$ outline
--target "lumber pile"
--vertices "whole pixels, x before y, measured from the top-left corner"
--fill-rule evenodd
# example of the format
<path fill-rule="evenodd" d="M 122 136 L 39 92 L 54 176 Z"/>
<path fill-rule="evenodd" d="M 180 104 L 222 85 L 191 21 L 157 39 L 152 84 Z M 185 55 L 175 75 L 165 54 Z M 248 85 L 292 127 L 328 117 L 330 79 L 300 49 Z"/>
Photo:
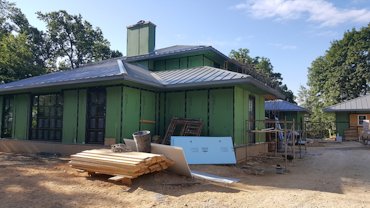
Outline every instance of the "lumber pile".
<path fill-rule="evenodd" d="M 93 175 L 97 173 L 111 175 L 115 176 L 108 180 L 121 181 L 131 186 L 131 180 L 145 174 L 164 170 L 175 163 L 164 156 L 159 154 L 146 153 L 140 152 L 113 152 L 108 149 L 96 149 L 94 150 L 88 150 L 72 155 L 71 154 L 71 158 L 70 165 L 74 168 L 86 171 L 91 175 Z"/>

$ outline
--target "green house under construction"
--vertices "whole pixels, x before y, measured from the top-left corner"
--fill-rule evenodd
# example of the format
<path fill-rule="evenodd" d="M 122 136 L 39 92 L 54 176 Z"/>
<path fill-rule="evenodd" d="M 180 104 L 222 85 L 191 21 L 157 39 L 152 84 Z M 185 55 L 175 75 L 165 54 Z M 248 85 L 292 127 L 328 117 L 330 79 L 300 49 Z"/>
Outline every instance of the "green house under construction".
<path fill-rule="evenodd" d="M 85 66 L 80 68 L 52 73 L 0 85 L 0 96 L 1 138 L 9 138 L 1 140 L 0 145 L 4 148 L 1 142 L 26 141 L 28 145 L 34 143 L 53 145 L 54 151 L 58 151 L 58 145 L 65 145 L 88 144 L 99 145 L 104 144 L 105 138 L 115 138 L 117 142 L 122 142 L 122 138 L 132 138 L 132 133 L 141 130 L 150 130 L 153 135 L 159 135 L 163 137 L 171 118 L 175 117 L 201 119 L 204 124 L 202 135 L 216 136 L 232 136 L 235 147 L 241 147 L 251 143 L 262 143 L 266 140 L 263 135 L 254 136 L 247 133 L 248 129 L 259 128 L 251 123 L 246 126 L 246 121 L 263 120 L 265 115 L 264 102 L 267 98 L 282 98 L 281 94 L 243 71 L 242 67 L 217 50 L 210 46 L 193 46 L 177 45 L 160 49 L 155 49 L 155 32 L 156 26 L 150 22 L 141 21 L 136 24 L 127 27 L 127 56 L 103 61 Z"/>

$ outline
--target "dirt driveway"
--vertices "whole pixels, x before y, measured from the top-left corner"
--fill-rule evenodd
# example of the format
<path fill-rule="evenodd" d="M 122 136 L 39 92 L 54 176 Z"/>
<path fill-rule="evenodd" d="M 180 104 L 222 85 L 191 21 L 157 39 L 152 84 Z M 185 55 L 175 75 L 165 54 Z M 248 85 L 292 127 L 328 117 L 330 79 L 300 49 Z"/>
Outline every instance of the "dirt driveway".
<path fill-rule="evenodd" d="M 189 179 L 165 172 L 143 176 L 135 180 L 131 188 L 118 184 L 108 182 L 106 176 L 88 178 L 86 173 L 79 173 L 69 167 L 66 162 L 56 158 L 0 153 L 0 207 L 48 207 L 52 208 L 65 207 L 239 207 L 370 207 L 370 147 L 354 142 L 348 142 L 340 144 L 328 143 L 320 147 L 310 147 L 303 159 L 297 159 L 289 165 L 289 173 L 281 175 L 275 174 L 274 165 L 279 161 L 271 161 L 267 163 L 255 162 L 254 164 L 265 171 L 263 175 L 251 175 L 249 170 L 233 166 L 194 166 L 190 168 L 229 177 L 239 178 L 241 182 L 231 185 L 216 184 L 203 181 Z"/>

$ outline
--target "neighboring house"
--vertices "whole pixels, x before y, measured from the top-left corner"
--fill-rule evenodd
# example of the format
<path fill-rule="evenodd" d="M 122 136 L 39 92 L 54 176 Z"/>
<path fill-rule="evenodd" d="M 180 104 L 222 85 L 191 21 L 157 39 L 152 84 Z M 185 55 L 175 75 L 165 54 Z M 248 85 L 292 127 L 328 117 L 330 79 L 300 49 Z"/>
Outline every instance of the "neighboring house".
<path fill-rule="evenodd" d="M 242 146 L 247 143 L 264 142 L 265 138 L 261 136 L 252 140 L 246 137 L 245 121 L 251 118 L 258 120 L 264 119 L 264 104 L 265 98 L 276 98 L 283 97 L 280 93 L 249 75 L 235 71 L 243 72 L 243 68 L 215 49 L 210 46 L 174 46 L 155 50 L 155 25 L 150 22 L 141 21 L 134 25 L 127 27 L 127 56 L 103 61 L 97 63 L 86 65 L 80 68 L 52 73 L 0 85 L 1 123 L 1 136 L 21 140 L 45 141 L 64 144 L 104 144 L 105 138 L 115 138 L 117 142 L 122 142 L 122 138 L 132 138 L 132 133 L 141 130 L 150 130 L 153 135 L 163 135 L 172 117 L 181 117 L 201 119 L 204 123 L 202 135 L 217 136 L 232 136 L 235 146 Z"/>
<path fill-rule="evenodd" d="M 324 112 L 331 112 L 335 113 L 336 121 L 336 126 L 337 134 L 344 137 L 345 140 L 357 140 L 362 130 L 362 124 L 363 120 L 367 120 L 370 119 L 370 95 L 366 95 L 354 99 L 342 102 L 332 106 L 330 106 L 324 109 Z"/>
<path fill-rule="evenodd" d="M 304 128 L 304 118 L 309 112 L 308 110 L 295 104 L 279 99 L 275 100 L 273 100 L 265 101 L 265 107 L 266 117 L 270 119 L 275 119 L 276 116 L 280 121 L 288 120 L 286 121 L 295 121 L 295 130 L 303 130 Z"/>

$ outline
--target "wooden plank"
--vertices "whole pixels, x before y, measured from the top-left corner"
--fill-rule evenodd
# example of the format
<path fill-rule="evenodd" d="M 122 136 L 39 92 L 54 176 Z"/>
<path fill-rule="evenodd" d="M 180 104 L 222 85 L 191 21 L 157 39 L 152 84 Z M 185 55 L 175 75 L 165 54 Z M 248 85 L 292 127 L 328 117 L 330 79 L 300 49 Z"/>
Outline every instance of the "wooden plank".
<path fill-rule="evenodd" d="M 143 169 L 136 170 L 132 170 L 124 168 L 120 168 L 115 166 L 106 165 L 98 164 L 93 164 L 85 162 L 77 161 L 71 161 L 71 163 L 72 167 L 84 170 L 96 172 L 104 171 L 104 173 L 114 175 L 118 174 L 131 175 L 138 175 Z"/>
<path fill-rule="evenodd" d="M 100 154 L 90 153 L 82 152 L 75 155 L 77 156 L 82 155 L 86 156 L 97 157 L 109 159 L 116 160 L 132 162 L 143 162 L 146 160 L 133 158 L 128 158 L 120 156 L 113 156 Z"/>
<path fill-rule="evenodd" d="M 73 155 L 71 156 L 72 160 L 76 158 L 80 158 L 89 160 L 94 161 L 102 161 L 109 162 L 113 163 L 120 164 L 127 166 L 136 166 L 142 164 L 139 162 L 125 161 L 121 160 L 109 159 L 101 157 L 97 157 L 82 155 Z"/>
<path fill-rule="evenodd" d="M 167 169 L 169 170 L 180 175 L 189 176 L 187 177 L 192 177 L 189 166 L 188 166 L 182 149 L 183 148 L 151 143 L 151 149 L 152 153 L 158 154 L 162 154 L 163 155 L 174 162 L 174 164 Z M 132 140 L 128 139 L 124 139 L 125 144 L 130 147 L 135 147 L 135 142 Z"/>

